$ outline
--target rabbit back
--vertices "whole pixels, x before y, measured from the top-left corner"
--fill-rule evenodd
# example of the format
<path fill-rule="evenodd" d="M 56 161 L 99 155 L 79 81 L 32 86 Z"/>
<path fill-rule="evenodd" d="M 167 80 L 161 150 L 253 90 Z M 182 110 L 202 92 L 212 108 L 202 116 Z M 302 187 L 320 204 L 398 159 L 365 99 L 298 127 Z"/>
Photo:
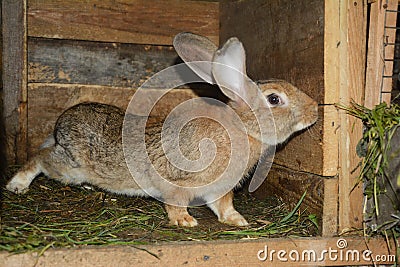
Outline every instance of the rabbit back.
<path fill-rule="evenodd" d="M 45 151 L 40 153 L 40 164 L 44 173 L 48 176 L 56 179 L 68 184 L 79 184 L 86 183 L 91 184 L 112 192 L 130 195 L 146 195 L 135 182 L 132 178 L 127 168 L 122 150 L 122 143 L 121 132 L 124 115 L 122 110 L 114 106 L 97 103 L 82 103 L 67 109 L 58 119 L 55 125 L 54 132 L 54 146 L 44 149 Z"/>
<path fill-rule="evenodd" d="M 126 164 L 125 156 L 133 156 L 134 168 L 145 171 L 149 166 L 143 165 L 144 157 L 148 157 L 151 164 L 163 179 L 179 187 L 199 187 L 199 189 L 191 192 L 193 198 L 202 197 L 210 193 L 210 187 L 203 190 L 200 187 L 214 183 L 223 174 L 230 161 L 233 152 L 229 134 L 218 122 L 207 118 L 199 118 L 191 121 L 181 128 L 179 134 L 179 149 L 185 159 L 188 159 L 189 163 L 199 158 L 204 151 L 200 151 L 199 143 L 206 139 L 211 140 L 212 144 L 206 147 L 205 152 L 215 153 L 212 163 L 202 170 L 197 172 L 187 171 L 185 167 L 174 165 L 163 146 L 173 141 L 171 131 L 178 129 L 174 123 L 164 130 L 164 139 L 162 139 L 163 121 L 158 119 L 144 118 L 148 120 L 145 135 L 146 155 L 139 154 L 134 150 L 142 144 L 134 143 L 124 147 L 122 143 L 122 130 L 125 114 L 121 109 L 108 105 L 96 103 L 83 103 L 66 110 L 59 118 L 56 123 L 54 133 L 55 144 L 46 161 L 46 174 L 51 177 L 58 177 L 66 183 L 80 184 L 87 183 L 95 185 L 112 192 L 130 195 L 145 195 L 145 192 L 162 197 L 169 195 L 169 188 L 164 187 L 157 177 L 147 176 L 138 184 Z M 244 175 L 216 183 L 212 190 L 217 194 L 221 191 L 228 191 L 237 184 L 239 180 L 247 174 L 256 163 L 260 154 L 258 141 L 251 138 L 243 141 L 250 144 L 250 155 L 243 158 L 245 168 L 239 171 Z M 144 134 L 134 127 L 126 131 L 131 135 L 137 135 Z M 126 117 L 135 124 L 135 120 L 144 119 L 133 115 Z"/>

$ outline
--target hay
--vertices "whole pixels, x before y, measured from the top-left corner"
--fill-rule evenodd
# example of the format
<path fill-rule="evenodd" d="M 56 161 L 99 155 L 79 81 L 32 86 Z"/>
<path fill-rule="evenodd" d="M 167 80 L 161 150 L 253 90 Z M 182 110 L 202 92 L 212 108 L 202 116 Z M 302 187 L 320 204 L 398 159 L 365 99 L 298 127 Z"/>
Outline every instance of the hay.
<path fill-rule="evenodd" d="M 244 228 L 228 226 L 219 223 L 210 210 L 205 207 L 190 208 L 189 212 L 199 220 L 199 227 L 186 228 L 170 226 L 161 203 L 149 198 L 139 198 L 120 196 L 106 193 L 96 188 L 66 186 L 45 177 L 38 177 L 33 182 L 27 194 L 19 195 L 4 191 L 3 198 L 0 231 L 0 250 L 16 253 L 31 251 L 39 251 L 39 255 L 49 248 L 58 247 L 70 247 L 94 245 L 100 246 L 111 245 L 129 245 L 152 244 L 163 242 L 228 239 L 294 236 L 312 236 L 318 233 L 317 221 L 314 215 L 310 215 L 304 210 L 300 210 L 300 205 L 305 195 L 300 200 L 297 206 L 291 211 L 278 198 L 268 198 L 263 201 L 259 200 L 244 192 L 240 192 L 235 199 L 235 206 L 248 220 L 251 226 Z"/>
<path fill-rule="evenodd" d="M 388 216 L 392 218 L 382 223 L 382 213 L 381 209 L 383 200 L 390 198 L 397 198 L 395 187 L 400 185 L 400 175 L 398 174 L 397 181 L 392 184 L 389 163 L 389 154 L 392 137 L 400 123 L 400 106 L 395 104 L 388 106 L 384 103 L 378 105 L 373 109 L 369 109 L 356 103 L 352 102 L 350 106 L 337 105 L 338 107 L 347 111 L 347 113 L 357 118 L 361 119 L 364 125 L 364 131 L 363 136 L 357 146 L 357 154 L 363 158 L 360 164 L 360 171 L 358 183 L 363 182 L 364 188 L 364 194 L 366 198 L 364 220 L 370 227 L 364 229 L 366 236 L 375 233 L 383 234 L 387 236 L 389 232 L 395 236 L 400 236 L 400 219 L 394 214 Z M 398 211 L 387 210 L 386 213 L 393 213 Z M 376 225 L 376 222 L 380 222 L 380 225 Z M 391 199 L 392 203 L 397 200 Z M 374 221 L 373 224 L 368 222 Z"/>

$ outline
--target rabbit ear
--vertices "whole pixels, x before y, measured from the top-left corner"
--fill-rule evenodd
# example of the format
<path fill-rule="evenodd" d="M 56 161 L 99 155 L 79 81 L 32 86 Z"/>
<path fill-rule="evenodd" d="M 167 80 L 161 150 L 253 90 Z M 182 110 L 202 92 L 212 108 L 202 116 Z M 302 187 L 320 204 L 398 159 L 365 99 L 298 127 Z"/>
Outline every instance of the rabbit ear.
<path fill-rule="evenodd" d="M 195 73 L 205 81 L 209 83 L 215 83 L 212 74 L 212 62 L 213 56 L 216 50 L 217 50 L 217 46 L 211 42 L 208 38 L 190 33 L 184 32 L 176 35 L 173 41 L 173 45 L 176 51 L 181 58 L 187 63 L 194 62 L 188 65 Z"/>
<path fill-rule="evenodd" d="M 222 48 L 215 53 L 213 60 L 214 64 L 212 66 L 212 70 L 213 76 L 216 82 L 224 94 L 232 100 L 235 101 L 239 101 L 241 97 L 241 99 L 245 100 L 247 99 L 245 86 L 247 77 L 246 74 L 246 69 L 245 65 L 246 61 L 245 52 L 244 48 L 241 42 L 237 38 L 233 37 L 226 42 Z"/>

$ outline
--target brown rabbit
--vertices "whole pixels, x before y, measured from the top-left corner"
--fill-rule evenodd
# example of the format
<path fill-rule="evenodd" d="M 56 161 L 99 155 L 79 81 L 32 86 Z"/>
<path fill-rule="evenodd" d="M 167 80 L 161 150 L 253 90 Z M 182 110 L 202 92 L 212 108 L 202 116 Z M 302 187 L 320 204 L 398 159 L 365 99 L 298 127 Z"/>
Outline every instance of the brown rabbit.
<path fill-rule="evenodd" d="M 179 117 L 170 116 L 168 127 L 159 121 L 147 122 L 144 140 L 147 153 L 137 153 L 134 148 L 141 146 L 139 139 L 130 141 L 129 137 L 144 134 L 133 127 L 147 119 L 133 114 L 129 114 L 114 106 L 96 103 L 85 103 L 74 106 L 65 111 L 57 120 L 52 137 L 46 140 L 40 151 L 15 175 L 7 185 L 7 189 L 16 193 L 25 193 L 33 179 L 40 173 L 64 183 L 73 184 L 90 183 L 111 192 L 133 196 L 152 196 L 164 201 L 171 225 L 194 226 L 198 223 L 187 211 L 187 206 L 196 199 L 203 199 L 221 222 L 239 226 L 248 225 L 247 221 L 233 208 L 233 195 L 232 191 L 257 163 L 265 148 L 285 141 L 295 132 L 312 125 L 317 119 L 317 103 L 288 82 L 280 81 L 270 81 L 264 84 L 260 88 L 245 75 L 245 51 L 240 41 L 236 38 L 229 39 L 220 50 L 207 38 L 189 33 L 181 33 L 174 38 L 174 47 L 183 60 L 205 81 L 216 84 L 228 98 L 228 104 L 219 108 L 218 115 L 223 119 L 230 121 L 234 116 L 229 112 L 234 111 L 244 125 L 238 126 L 232 122 L 234 135 L 243 143 L 238 146 L 249 151 L 237 151 L 230 140 L 230 136 L 221 124 L 207 117 L 218 105 L 205 101 L 203 108 L 205 115 L 189 121 L 179 129 L 179 143 L 174 136 Z M 164 143 L 179 146 L 180 151 L 188 161 L 187 168 L 204 154 L 214 159 L 206 168 L 196 172 L 179 168 L 170 161 L 175 159 L 168 150 L 164 150 Z M 235 166 L 244 166 L 244 170 L 235 170 L 233 177 L 221 178 L 230 162 Z M 164 180 L 150 174 L 149 168 L 154 169 Z M 257 120 L 264 119 L 264 131 Z M 208 64 L 195 63 L 188 64 L 194 61 L 208 61 Z M 264 104 L 271 110 L 272 115 L 263 109 Z M 147 155 L 151 166 L 144 163 Z M 262 113 L 257 118 L 256 113 Z M 131 122 L 125 125 L 126 120 Z"/>

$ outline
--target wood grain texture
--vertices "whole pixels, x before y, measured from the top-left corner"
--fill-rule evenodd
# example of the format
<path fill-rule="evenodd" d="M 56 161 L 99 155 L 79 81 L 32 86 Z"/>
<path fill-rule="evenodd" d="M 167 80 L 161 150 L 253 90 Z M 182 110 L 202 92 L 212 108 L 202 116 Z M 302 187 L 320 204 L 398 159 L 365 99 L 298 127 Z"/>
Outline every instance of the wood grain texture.
<path fill-rule="evenodd" d="M 3 60 L 2 64 L 3 74 L 3 88 L 4 118 L 6 141 L 7 159 L 10 164 L 23 163 L 27 160 L 26 150 L 27 134 L 27 94 L 26 67 L 27 63 L 26 52 L 26 0 L 6 0 L 2 2 L 2 7 L 3 47 Z"/>
<path fill-rule="evenodd" d="M 284 79 L 295 84 L 299 88 L 312 97 L 320 104 L 324 103 L 324 0 L 303 1 L 275 0 L 270 1 L 256 0 L 254 1 L 222 1 L 221 6 L 221 43 L 231 36 L 237 36 L 243 43 L 246 50 L 248 75 L 255 80 L 274 78 Z M 323 171 L 322 129 L 323 113 L 321 109 L 319 122 L 309 130 L 297 135 L 285 145 L 283 149 L 277 154 L 275 159 L 279 164 L 283 164 L 293 169 L 309 172 L 322 175 Z"/>
<path fill-rule="evenodd" d="M 323 142 L 329 142 L 329 140 L 323 140 L 322 129 L 323 123 L 324 107 L 320 106 L 318 114 L 319 118 L 316 124 L 305 130 L 296 133 L 287 140 L 284 144 L 280 145 L 275 156 L 274 161 L 275 163 L 286 166 L 292 169 L 312 173 L 318 175 L 323 175 L 327 172 L 323 168 L 323 163 L 324 165 L 322 154 L 326 151 L 322 151 L 322 146 Z M 333 169 L 337 170 L 337 166 L 335 164 Z"/>
<path fill-rule="evenodd" d="M 340 75 L 339 80 L 339 102 L 345 105 L 349 105 L 351 99 L 358 103 L 362 103 L 365 87 L 366 24 L 367 18 L 367 7 L 363 0 L 346 1 L 340 1 L 339 7 L 340 9 L 340 39 L 339 52 L 340 54 L 338 66 Z M 352 228 L 362 228 L 362 214 L 363 198 L 362 185 L 355 186 L 358 180 L 358 172 L 357 167 L 361 160 L 356 153 L 356 146 L 362 136 L 362 123 L 360 120 L 350 116 L 343 109 L 339 113 L 339 159 L 340 168 L 339 175 L 339 232 L 348 230 Z"/>
<path fill-rule="evenodd" d="M 91 84 L 109 86 L 137 88 L 150 77 L 156 73 L 179 62 L 178 57 L 172 46 L 160 46 L 125 44 L 116 44 L 96 42 L 46 39 L 36 38 L 28 38 L 28 60 L 29 64 L 28 69 L 28 79 L 30 83 L 53 83 L 76 84 Z"/>
<path fill-rule="evenodd" d="M 324 106 L 324 112 L 323 133 L 324 137 L 323 148 L 324 151 L 323 156 L 323 175 L 333 177 L 333 178 L 324 180 L 324 192 L 322 226 L 322 236 L 334 236 L 337 234 L 338 224 L 338 204 L 339 200 L 338 195 L 338 190 L 339 154 L 339 137 L 338 126 L 339 128 L 338 110 L 332 105 Z"/>
<path fill-rule="evenodd" d="M 221 1 L 221 19 L 220 40 L 221 44 L 230 37 L 237 36 L 243 43 L 247 53 L 247 71 L 249 76 L 255 80 L 261 80 L 271 78 L 285 79 L 296 84 L 301 89 L 310 95 L 319 103 L 323 103 L 324 97 L 323 75 L 324 55 L 324 0 L 303 1 L 275 0 L 266 1 L 260 0 L 252 1 Z"/>
<path fill-rule="evenodd" d="M 390 103 L 390 93 L 392 89 L 392 78 L 383 78 L 383 76 L 393 76 L 393 61 L 386 61 L 383 59 L 394 59 L 394 45 L 384 45 L 388 43 L 395 44 L 396 31 L 395 29 L 385 28 L 385 26 L 394 27 L 396 26 L 397 14 L 396 12 L 385 12 L 388 10 L 396 11 L 398 7 L 398 0 L 389 0 L 387 1 L 378 1 L 371 3 L 371 12 L 370 16 L 368 41 L 367 60 L 366 78 L 365 101 L 364 105 L 369 108 L 372 108 L 376 105 L 382 102 Z M 381 93 L 381 91 L 385 91 L 389 93 Z"/>
<path fill-rule="evenodd" d="M 92 266 L 173 266 L 304 266 L 345 266 L 352 265 L 371 266 L 377 263 L 362 256 L 363 251 L 368 250 L 372 251 L 374 255 L 383 255 L 387 260 L 389 255 L 395 255 L 395 246 L 389 249 L 384 239 L 378 239 L 374 238 L 366 240 L 362 238 L 352 237 L 345 237 L 344 240 L 347 244 L 347 248 L 339 249 L 337 243 L 339 238 L 291 238 L 229 241 L 213 242 L 185 242 L 135 246 L 83 247 L 68 249 L 47 249 L 40 258 L 37 253 L 11 254 L 0 252 L 0 266 L 14 267 L 21 266 L 51 266 L 55 267 L 68 266 L 79 266 L 83 267 Z M 304 252 L 305 260 L 294 261 L 289 258 L 290 251 L 298 251 L 301 257 Z M 262 251 L 266 249 L 270 253 L 274 250 L 273 254 L 264 261 L 260 261 L 257 255 L 261 249 L 260 257 L 264 256 Z M 278 255 L 280 249 L 287 252 L 279 255 L 286 260 L 279 260 Z M 393 259 L 378 263 L 393 264 Z M 315 253 L 315 261 L 312 253 L 309 261 L 308 252 Z M 352 259 L 353 251 L 356 258 Z M 326 253 L 331 250 L 332 254 Z M 296 253 L 291 255 L 295 257 Z"/>
<path fill-rule="evenodd" d="M 74 0 L 70 1 L 54 0 L 29 0 L 28 17 L 28 35 L 35 37 L 113 42 L 146 44 L 171 45 L 173 37 L 178 33 L 184 31 L 189 31 L 206 36 L 218 44 L 219 28 L 219 3 L 207 1 L 178 1 L 170 0 L 166 1 L 156 0 L 122 0 L 118 1 L 108 0 L 94 0 L 86 1 Z"/>
<path fill-rule="evenodd" d="M 297 203 L 305 191 L 307 191 L 307 195 L 302 203 L 302 209 L 306 208 L 308 213 L 315 214 L 321 222 L 323 216 L 324 190 L 324 179 L 323 177 L 304 172 L 298 171 L 274 164 L 269 173 L 267 178 L 263 184 L 255 193 L 255 197 L 262 199 L 268 196 L 277 196 L 287 203 L 293 208 Z"/>
<path fill-rule="evenodd" d="M 338 177 L 332 177 L 334 178 L 324 180 L 324 192 L 325 192 L 323 201 L 323 205 L 322 228 L 321 235 L 324 237 L 329 237 L 336 236 L 338 232 L 338 207 L 339 203 L 338 192 Z"/>
<path fill-rule="evenodd" d="M 325 16 L 324 47 L 324 102 L 323 141 L 322 150 L 323 148 L 323 175 L 330 176 L 334 176 L 338 174 L 339 160 L 339 135 L 337 131 L 339 126 L 338 115 L 338 111 L 335 107 L 334 104 L 339 102 L 340 72 L 339 63 L 340 55 L 339 45 L 340 47 L 340 9 L 338 3 L 335 1 L 325 1 Z"/>
<path fill-rule="evenodd" d="M 334 104 L 339 102 L 340 74 L 340 48 L 340 7 L 337 1 L 325 1 L 324 36 L 324 102 L 326 106 L 324 106 L 323 137 L 323 175 L 332 176 L 337 176 L 333 179 L 325 180 L 324 189 L 326 193 L 324 197 L 323 208 L 322 231 L 322 236 L 335 236 L 338 231 L 338 219 L 339 186 L 338 182 L 339 162 L 339 136 L 338 127 L 340 127 L 338 112 Z"/>

